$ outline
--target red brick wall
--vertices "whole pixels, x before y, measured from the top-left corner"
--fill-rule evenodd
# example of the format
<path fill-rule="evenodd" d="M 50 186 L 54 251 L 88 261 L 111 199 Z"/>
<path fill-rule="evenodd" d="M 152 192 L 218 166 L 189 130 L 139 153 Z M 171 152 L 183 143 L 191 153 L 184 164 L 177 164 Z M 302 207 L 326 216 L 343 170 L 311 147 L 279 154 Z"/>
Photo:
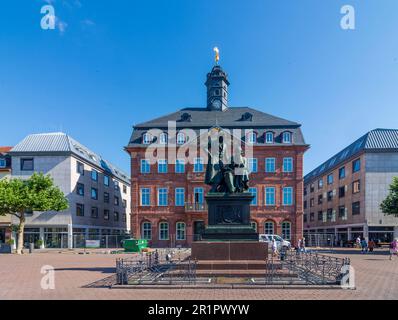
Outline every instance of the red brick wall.
<path fill-rule="evenodd" d="M 207 211 L 195 212 L 187 212 L 184 207 L 174 207 L 175 188 L 180 187 L 185 188 L 185 202 L 194 203 L 194 187 L 204 187 L 204 195 L 210 188 L 203 183 L 205 173 L 194 173 L 192 164 L 185 164 L 185 174 L 175 173 L 174 164 L 168 164 L 168 174 L 157 173 L 157 165 L 151 165 L 151 174 L 140 174 L 140 161 L 145 158 L 145 148 L 131 148 L 127 150 L 131 156 L 131 178 L 132 216 L 131 225 L 134 236 L 139 237 L 141 233 L 140 226 L 143 221 L 148 221 L 152 223 L 152 246 L 170 246 L 170 241 L 158 241 L 158 226 L 161 221 L 169 221 L 169 235 L 175 235 L 176 222 L 182 221 L 186 223 L 187 240 L 171 244 L 189 245 L 192 240 L 194 220 L 203 220 L 207 225 Z M 302 218 L 303 212 L 303 157 L 306 147 L 290 146 L 275 147 L 271 146 L 255 146 L 253 156 L 258 162 L 258 172 L 251 174 L 250 187 L 257 187 L 257 206 L 251 206 L 251 219 L 257 223 L 259 233 L 264 233 L 264 223 L 271 219 L 275 224 L 277 234 L 282 234 L 282 221 L 289 221 L 291 225 L 291 232 L 293 245 L 302 234 L 303 228 Z M 157 187 L 169 187 L 168 199 L 169 207 L 156 207 L 157 201 Z M 294 204 L 290 206 L 282 206 L 282 190 L 283 186 L 292 186 L 294 191 Z M 265 186 L 276 186 L 276 206 L 265 206 Z M 151 189 L 151 206 L 145 207 L 140 207 L 140 190 L 143 186 Z M 282 173 L 283 157 L 293 157 L 294 173 Z M 265 173 L 265 160 L 268 156 L 276 158 L 276 173 Z"/>

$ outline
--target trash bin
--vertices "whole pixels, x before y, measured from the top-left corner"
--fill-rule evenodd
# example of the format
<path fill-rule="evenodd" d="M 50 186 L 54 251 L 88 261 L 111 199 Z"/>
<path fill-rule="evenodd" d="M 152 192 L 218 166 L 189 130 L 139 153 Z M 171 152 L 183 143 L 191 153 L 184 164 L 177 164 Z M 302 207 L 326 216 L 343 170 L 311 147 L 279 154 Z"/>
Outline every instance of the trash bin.
<path fill-rule="evenodd" d="M 123 243 L 123 248 L 124 248 L 126 252 L 141 252 L 142 250 L 143 249 L 148 247 L 148 241 L 144 239 L 125 239 Z"/>
<path fill-rule="evenodd" d="M 34 249 L 34 243 L 29 243 L 29 253 L 33 253 Z"/>

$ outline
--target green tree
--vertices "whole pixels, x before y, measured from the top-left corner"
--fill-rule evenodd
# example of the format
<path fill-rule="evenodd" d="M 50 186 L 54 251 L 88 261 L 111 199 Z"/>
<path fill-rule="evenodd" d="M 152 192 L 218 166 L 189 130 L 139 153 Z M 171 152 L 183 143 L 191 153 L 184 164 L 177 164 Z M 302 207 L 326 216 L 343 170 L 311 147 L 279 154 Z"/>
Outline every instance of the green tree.
<path fill-rule="evenodd" d="M 31 177 L 26 180 L 18 179 L 6 179 L 0 180 L 0 215 L 5 215 L 10 214 L 17 217 L 19 220 L 19 224 L 17 228 L 18 240 L 17 253 L 21 255 L 24 241 L 23 237 L 26 218 L 25 217 L 25 212 L 30 210 L 35 211 L 61 211 L 68 208 L 68 202 L 64 194 L 58 187 L 54 185 L 53 180 L 49 175 L 46 176 L 41 173 L 34 173 Z"/>
<path fill-rule="evenodd" d="M 385 215 L 393 215 L 397 217 L 398 217 L 398 177 L 394 177 L 389 189 L 390 190 L 388 195 L 384 201 L 380 204 L 380 208 Z"/>

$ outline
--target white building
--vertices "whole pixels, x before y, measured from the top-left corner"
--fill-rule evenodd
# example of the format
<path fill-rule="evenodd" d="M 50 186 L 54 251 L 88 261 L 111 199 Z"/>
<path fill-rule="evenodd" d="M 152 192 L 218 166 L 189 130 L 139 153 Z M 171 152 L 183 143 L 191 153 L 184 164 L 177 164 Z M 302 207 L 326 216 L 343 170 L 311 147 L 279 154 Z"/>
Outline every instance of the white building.
<path fill-rule="evenodd" d="M 40 172 L 51 175 L 55 183 L 65 194 L 69 202 L 69 209 L 61 212 L 36 212 L 26 213 L 25 244 L 39 240 L 43 241 L 42 247 L 69 248 L 83 246 L 86 239 L 101 240 L 101 245 L 106 245 L 110 247 L 119 243 L 122 236 L 130 231 L 130 184 L 128 175 L 124 173 L 84 146 L 64 133 L 46 133 L 29 135 L 14 147 L 10 152 L 12 159 L 12 178 L 27 178 L 35 172 Z"/>

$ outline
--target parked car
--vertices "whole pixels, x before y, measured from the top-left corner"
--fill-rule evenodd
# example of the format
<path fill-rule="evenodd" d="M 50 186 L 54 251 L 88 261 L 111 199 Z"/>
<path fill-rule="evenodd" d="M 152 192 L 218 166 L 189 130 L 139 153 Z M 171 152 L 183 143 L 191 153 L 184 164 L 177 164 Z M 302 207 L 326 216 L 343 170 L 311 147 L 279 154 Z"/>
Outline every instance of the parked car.
<path fill-rule="evenodd" d="M 267 242 L 269 246 L 271 246 L 272 240 L 275 239 L 277 246 L 278 250 L 280 250 L 282 248 L 289 249 L 291 248 L 291 244 L 290 242 L 283 239 L 283 238 L 278 235 L 270 234 L 259 234 L 259 241 L 262 242 Z"/>

